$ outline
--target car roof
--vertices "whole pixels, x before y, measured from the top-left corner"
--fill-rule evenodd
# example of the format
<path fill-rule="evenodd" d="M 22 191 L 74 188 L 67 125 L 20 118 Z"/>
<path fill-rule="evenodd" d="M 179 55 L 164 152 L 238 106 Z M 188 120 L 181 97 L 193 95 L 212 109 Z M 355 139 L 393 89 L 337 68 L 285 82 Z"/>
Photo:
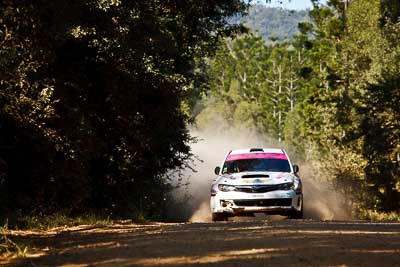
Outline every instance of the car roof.
<path fill-rule="evenodd" d="M 285 153 L 282 149 L 270 148 L 248 148 L 246 149 L 242 149 L 232 150 L 230 153 L 230 155 L 240 154 L 251 153 L 270 153 L 281 154 L 285 154 Z"/>

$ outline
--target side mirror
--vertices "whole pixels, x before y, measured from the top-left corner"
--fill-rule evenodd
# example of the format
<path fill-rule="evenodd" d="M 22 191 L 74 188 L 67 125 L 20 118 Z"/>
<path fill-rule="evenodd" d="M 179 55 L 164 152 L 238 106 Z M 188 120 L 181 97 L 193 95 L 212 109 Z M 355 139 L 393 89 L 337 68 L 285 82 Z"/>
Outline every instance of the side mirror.
<path fill-rule="evenodd" d="M 293 170 L 296 175 L 299 171 L 299 166 L 297 165 L 293 165 Z"/>
<path fill-rule="evenodd" d="M 219 175 L 220 171 L 220 167 L 217 166 L 214 171 L 215 174 L 218 175 Z"/>

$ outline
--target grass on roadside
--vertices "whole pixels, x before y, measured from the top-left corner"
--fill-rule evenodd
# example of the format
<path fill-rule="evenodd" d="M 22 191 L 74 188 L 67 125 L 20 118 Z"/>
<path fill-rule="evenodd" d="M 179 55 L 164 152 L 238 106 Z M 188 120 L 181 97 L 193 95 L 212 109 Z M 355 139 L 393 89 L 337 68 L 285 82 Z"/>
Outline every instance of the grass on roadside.
<path fill-rule="evenodd" d="M 109 217 L 90 214 L 79 216 L 69 216 L 64 213 L 58 213 L 50 215 L 26 215 L 24 216 L 20 215 L 16 215 L 9 218 L 3 218 L 1 223 L 5 223 L 8 229 L 19 230 L 48 230 L 61 227 L 71 227 L 81 225 L 90 225 L 102 227 L 103 226 L 110 226 L 113 222 Z"/>
<path fill-rule="evenodd" d="M 57 214 L 49 215 L 16 216 L 10 219 L 9 218 L 3 219 L 4 226 L 0 226 L 0 258 L 5 259 L 26 257 L 28 250 L 28 246 L 16 242 L 10 234 L 10 229 L 17 230 L 48 230 L 61 227 L 70 227 L 82 225 L 90 225 L 102 227 L 111 225 L 114 222 L 108 217 L 102 217 L 90 214 L 82 216 L 71 217 L 61 213 Z"/>
<path fill-rule="evenodd" d="M 400 213 L 394 212 L 386 213 L 368 210 L 362 212 L 361 217 L 362 219 L 369 220 L 375 222 L 400 222 Z"/>
<path fill-rule="evenodd" d="M 25 216 L 18 219 L 16 226 L 20 229 L 32 229 L 47 230 L 60 227 L 69 227 L 81 225 L 105 226 L 110 226 L 113 222 L 109 217 L 102 217 L 91 214 L 87 215 L 72 217 L 68 216 L 64 214 L 60 213 L 60 214 L 49 215 L 45 216 L 44 215 L 40 216 Z"/>
<path fill-rule="evenodd" d="M 29 247 L 18 244 L 11 240 L 8 235 L 8 231 L 7 226 L 3 226 L 5 227 L 0 227 L 0 258 L 6 258 L 25 257 L 26 255 Z"/>

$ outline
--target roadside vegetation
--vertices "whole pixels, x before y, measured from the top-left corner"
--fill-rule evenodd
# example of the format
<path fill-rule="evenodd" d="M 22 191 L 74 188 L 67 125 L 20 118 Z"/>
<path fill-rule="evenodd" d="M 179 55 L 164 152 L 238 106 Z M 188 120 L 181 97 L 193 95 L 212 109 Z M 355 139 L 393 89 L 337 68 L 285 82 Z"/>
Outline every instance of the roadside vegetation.
<path fill-rule="evenodd" d="M 54 214 L 64 214 L 73 218 L 89 213 L 107 217 L 160 220 L 164 217 L 170 191 L 174 186 L 172 176 L 190 163 L 191 156 L 189 144 L 193 141 L 186 128 L 190 118 L 187 111 L 206 80 L 201 70 L 205 58 L 212 55 L 218 37 L 231 35 L 242 30 L 241 26 L 226 23 L 229 17 L 240 15 L 247 9 L 247 1 L 238 0 L 198 1 L 121 1 L 117 0 L 39 1 L 19 1 L 9 0 L 0 4 L 0 224 L 12 219 L 18 224 L 44 223 Z"/>
<path fill-rule="evenodd" d="M 21 257 L 25 257 L 28 250 L 28 246 L 21 245 L 16 243 L 12 240 L 11 240 L 9 236 L 9 232 L 7 226 L 2 226 L 4 227 L 0 227 L 0 259 L 8 258 Z"/>
<path fill-rule="evenodd" d="M 35 229 L 36 230 L 50 230 L 56 228 L 71 227 L 81 225 L 88 225 L 99 226 L 99 227 L 112 225 L 115 222 L 111 219 L 103 215 L 95 215 L 91 214 L 89 215 L 71 216 L 70 214 L 60 213 L 56 213 L 49 215 L 43 215 L 39 214 L 22 216 L 16 219 L 8 221 L 8 227 L 12 229 L 19 230 Z"/>
<path fill-rule="evenodd" d="M 300 22 L 298 34 L 289 41 L 267 43 L 259 36 L 252 34 L 241 35 L 235 38 L 221 38 L 219 48 L 210 63 L 208 73 L 210 90 L 206 92 L 195 114 L 198 129 L 214 124 L 223 132 L 233 127 L 251 129 L 278 141 L 307 166 L 313 166 L 316 179 L 327 179 L 342 196 L 343 202 L 354 218 L 377 220 L 398 220 L 400 211 L 400 53 L 399 36 L 400 28 L 400 6 L 398 1 L 384 0 L 361 0 L 345 1 L 329 0 L 326 7 L 313 0 L 314 7 L 309 13 L 311 22 Z"/>
<path fill-rule="evenodd" d="M 398 212 L 379 212 L 371 210 L 366 210 L 361 213 L 360 219 L 369 220 L 375 222 L 400 222 L 400 213 Z"/>
<path fill-rule="evenodd" d="M 193 156 L 189 145 L 197 140 L 189 134 L 188 125 L 194 123 L 199 128 L 216 121 L 221 131 L 235 127 L 246 127 L 290 147 L 298 160 L 311 164 L 318 161 L 318 174 L 325 174 L 342 194 L 349 210 L 358 218 L 397 220 L 400 206 L 400 38 L 400 5 L 397 0 L 330 0 L 326 7 L 313 0 L 314 7 L 309 14 L 309 21 L 299 21 L 297 34 L 290 38 L 249 34 L 241 24 L 232 24 L 232 17 L 242 17 L 249 6 L 246 0 L 135 1 L 104 0 L 48 1 L 24 1 L 6 0 L 0 6 L 0 225 L 8 224 L 9 228 L 36 228 L 43 229 L 76 224 L 108 224 L 114 219 L 131 219 L 137 221 L 168 219 L 168 208 L 175 201 L 169 192 L 186 181 L 180 170 L 192 167 Z M 21 251 L 4 236 L 5 251 Z M 247 25 L 261 25 L 256 15 Z"/>
<path fill-rule="evenodd" d="M 44 231 L 59 231 L 71 229 L 71 227 L 86 225 L 92 227 L 103 227 L 118 224 L 132 223 L 132 220 L 113 220 L 108 217 L 90 214 L 72 217 L 71 215 L 63 213 L 56 213 L 49 215 L 42 215 L 38 214 L 22 216 L 18 218 L 8 218 L 5 225 L 0 228 L 0 259 L 8 260 L 14 258 L 24 258 L 29 253 L 35 249 L 34 245 L 30 243 L 22 242 L 20 237 L 17 237 L 13 232 L 23 233 L 25 230 Z M 136 222 L 144 222 L 137 218 Z"/>

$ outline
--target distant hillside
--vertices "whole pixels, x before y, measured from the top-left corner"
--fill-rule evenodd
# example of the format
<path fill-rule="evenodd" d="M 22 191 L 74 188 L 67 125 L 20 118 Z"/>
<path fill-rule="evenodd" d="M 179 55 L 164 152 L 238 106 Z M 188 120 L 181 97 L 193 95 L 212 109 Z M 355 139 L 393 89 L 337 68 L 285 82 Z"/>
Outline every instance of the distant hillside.
<path fill-rule="evenodd" d="M 247 16 L 242 19 L 245 25 L 255 32 L 262 36 L 266 40 L 268 40 L 270 36 L 276 36 L 281 41 L 291 39 L 294 35 L 298 33 L 297 27 L 299 22 L 310 21 L 307 10 L 303 11 L 290 10 L 279 8 L 273 8 L 267 7 L 263 5 L 256 5 L 251 7 Z"/>

